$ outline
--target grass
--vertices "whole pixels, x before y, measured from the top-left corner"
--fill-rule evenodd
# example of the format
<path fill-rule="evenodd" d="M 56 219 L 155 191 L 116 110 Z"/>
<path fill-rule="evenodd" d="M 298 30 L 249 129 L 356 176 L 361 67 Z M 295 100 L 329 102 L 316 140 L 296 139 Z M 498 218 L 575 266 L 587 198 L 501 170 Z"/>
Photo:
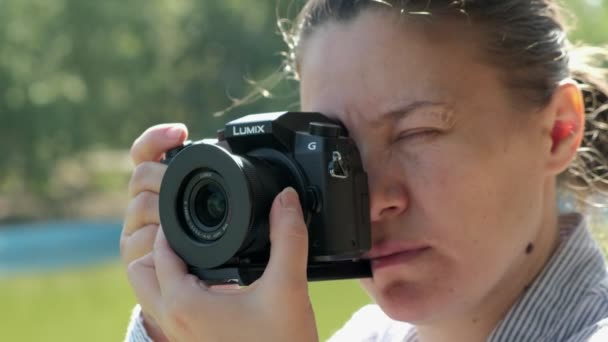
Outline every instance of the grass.
<path fill-rule="evenodd" d="M 36 275 L 23 275 L 15 278 L 0 280 L 0 323 L 0 341 L 18 341 L 22 342 L 35 341 L 89 341 L 123 341 L 131 308 L 136 303 L 121 266 L 116 263 L 85 269 L 73 269 L 59 272 Z M 356 281 L 341 281 L 337 282 L 317 282 L 311 284 L 310 292 L 317 319 L 321 340 L 325 340 L 348 319 L 355 310 L 370 301 L 361 289 Z"/>
<path fill-rule="evenodd" d="M 27 275 L 12 279 L 0 281 L 0 302 L 2 306 L 0 317 L 3 326 L 0 330 L 0 340 L 5 341 L 119 341 L 123 339 L 130 308 L 134 305 L 135 301 L 122 269 L 118 264 L 101 266 L 89 269 L 79 269 L 39 275 Z"/>

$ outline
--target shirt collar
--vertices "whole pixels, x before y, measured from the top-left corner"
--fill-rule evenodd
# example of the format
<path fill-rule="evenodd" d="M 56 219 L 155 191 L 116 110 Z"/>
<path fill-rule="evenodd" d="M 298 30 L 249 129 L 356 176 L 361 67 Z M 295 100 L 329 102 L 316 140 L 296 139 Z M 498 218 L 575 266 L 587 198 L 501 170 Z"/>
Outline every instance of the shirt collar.
<path fill-rule="evenodd" d="M 493 331 L 488 340 L 492 342 L 505 341 L 540 341 L 545 339 L 556 330 L 557 326 L 564 316 L 568 316 L 573 307 L 578 301 L 577 297 L 582 297 L 586 291 L 607 277 L 603 255 L 588 229 L 584 217 L 580 214 L 574 213 L 560 215 L 559 224 L 561 242 L 556 251 L 543 270 L 519 300 L 515 304 Z"/>

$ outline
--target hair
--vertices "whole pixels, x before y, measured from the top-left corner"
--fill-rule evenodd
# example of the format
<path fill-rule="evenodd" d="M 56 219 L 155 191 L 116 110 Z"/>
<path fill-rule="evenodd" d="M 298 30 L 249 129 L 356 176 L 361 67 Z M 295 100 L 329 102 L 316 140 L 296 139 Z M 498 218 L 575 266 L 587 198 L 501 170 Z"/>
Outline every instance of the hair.
<path fill-rule="evenodd" d="M 541 107 L 547 104 L 560 81 L 571 78 L 578 82 L 584 97 L 586 120 L 584 136 L 576 157 L 567 170 L 558 177 L 559 188 L 573 192 L 580 201 L 596 206 L 602 206 L 600 197 L 608 198 L 608 87 L 606 83 L 608 72 L 602 65 L 608 55 L 605 49 L 572 44 L 567 39 L 565 22 L 560 8 L 556 2 L 551 0 L 308 0 L 294 22 L 278 20 L 279 28 L 288 47 L 285 57 L 284 70 L 288 77 L 299 81 L 298 67 L 300 55 L 305 42 L 317 28 L 330 22 L 347 22 L 358 16 L 362 11 L 371 9 L 395 11 L 401 15 L 422 17 L 431 25 L 434 20 L 448 17 L 465 21 L 472 26 L 481 28 L 482 44 L 488 62 L 504 72 L 504 82 L 521 102 Z"/>

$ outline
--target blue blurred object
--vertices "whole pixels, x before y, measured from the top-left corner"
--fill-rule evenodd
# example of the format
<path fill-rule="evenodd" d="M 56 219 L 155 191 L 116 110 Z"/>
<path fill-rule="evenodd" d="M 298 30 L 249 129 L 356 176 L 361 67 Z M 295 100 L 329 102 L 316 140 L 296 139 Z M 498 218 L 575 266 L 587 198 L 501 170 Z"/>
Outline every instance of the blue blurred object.
<path fill-rule="evenodd" d="M 118 221 L 103 222 L 81 221 L 71 221 L 67 222 L 49 222 L 25 224 L 0 225 L 0 278 L 19 273 L 46 271 L 68 267 L 89 265 L 108 261 L 119 257 L 119 241 L 122 223 Z"/>

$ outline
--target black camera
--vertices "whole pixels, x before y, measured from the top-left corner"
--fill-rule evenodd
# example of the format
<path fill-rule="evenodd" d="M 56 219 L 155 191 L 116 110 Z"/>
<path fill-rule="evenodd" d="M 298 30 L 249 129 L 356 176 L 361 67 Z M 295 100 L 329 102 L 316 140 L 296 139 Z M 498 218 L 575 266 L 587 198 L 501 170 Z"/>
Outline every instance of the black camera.
<path fill-rule="evenodd" d="M 371 239 L 367 177 L 363 169 L 358 149 L 342 125 L 319 113 L 287 112 L 249 115 L 230 122 L 218 134 L 218 140 L 187 141 L 181 146 L 166 152 L 164 162 L 168 167 L 161 183 L 159 206 L 161 224 L 168 241 L 176 253 L 188 264 L 190 272 L 210 284 L 233 283 L 248 285 L 261 276 L 269 260 L 269 214 L 273 198 L 287 186 L 293 187 L 299 195 L 309 234 L 309 257 L 307 271 L 309 280 L 324 280 L 371 277 L 370 262 L 362 257 L 370 247 Z"/>

